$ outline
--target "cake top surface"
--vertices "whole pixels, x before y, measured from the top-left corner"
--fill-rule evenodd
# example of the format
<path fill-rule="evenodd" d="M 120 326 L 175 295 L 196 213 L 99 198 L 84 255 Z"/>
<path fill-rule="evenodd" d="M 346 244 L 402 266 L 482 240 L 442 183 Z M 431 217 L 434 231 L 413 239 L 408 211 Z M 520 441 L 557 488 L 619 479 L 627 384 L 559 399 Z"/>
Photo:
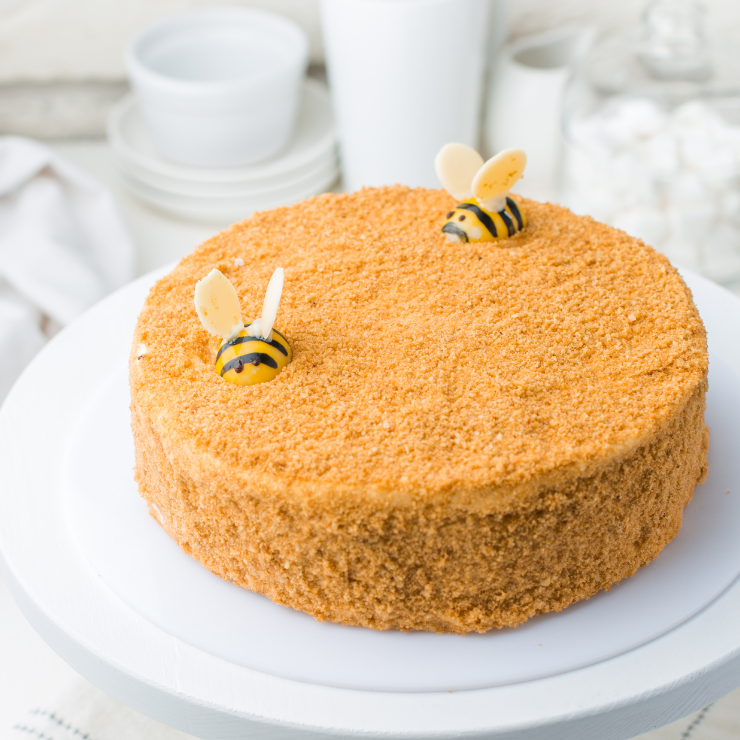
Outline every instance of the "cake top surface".
<path fill-rule="evenodd" d="M 627 234 L 552 205 L 520 200 L 530 224 L 515 236 L 495 242 L 457 244 L 447 241 L 439 228 L 456 201 L 442 191 L 395 187 L 322 195 L 292 207 L 260 213 L 205 242 L 153 288 L 139 319 L 131 357 L 131 392 L 170 441 L 234 473 L 280 490 L 406 495 L 486 496 L 593 470 L 625 454 L 652 436 L 672 417 L 707 375 L 705 331 L 685 283 L 665 258 Z M 272 382 L 241 387 L 222 380 L 214 366 L 219 341 L 202 327 L 192 302 L 195 283 L 217 267 L 236 285 L 245 321 L 258 317 L 265 285 L 277 266 L 285 268 L 285 287 L 276 326 L 290 341 L 295 359 Z"/>

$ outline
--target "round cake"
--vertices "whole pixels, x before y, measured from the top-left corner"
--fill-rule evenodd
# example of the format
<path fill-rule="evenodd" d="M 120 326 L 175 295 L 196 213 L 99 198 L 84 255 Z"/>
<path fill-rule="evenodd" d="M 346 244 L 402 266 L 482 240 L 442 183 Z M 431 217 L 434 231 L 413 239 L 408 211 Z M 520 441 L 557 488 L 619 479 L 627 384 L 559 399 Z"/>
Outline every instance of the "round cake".
<path fill-rule="evenodd" d="M 375 628 L 464 633 L 516 625 L 537 614 L 561 609 L 613 585 L 656 557 L 680 529 L 683 510 L 707 470 L 708 433 L 703 420 L 708 362 L 705 331 L 688 289 L 668 260 L 637 239 L 556 206 L 517 199 L 529 223 L 512 237 L 481 243 L 451 243 L 439 229 L 456 202 L 443 191 L 395 187 L 319 196 L 292 207 L 260 213 L 205 242 L 154 286 L 139 317 L 130 362 L 131 406 L 138 486 L 154 517 L 182 549 L 220 577 L 323 620 Z M 194 285 L 216 267 L 235 285 L 244 318 L 257 316 L 266 282 L 277 266 L 285 269 L 285 286 L 276 325 L 292 347 L 293 359 L 272 381 L 244 387 L 223 380 L 215 365 L 220 340 L 203 329 L 193 303 Z"/>

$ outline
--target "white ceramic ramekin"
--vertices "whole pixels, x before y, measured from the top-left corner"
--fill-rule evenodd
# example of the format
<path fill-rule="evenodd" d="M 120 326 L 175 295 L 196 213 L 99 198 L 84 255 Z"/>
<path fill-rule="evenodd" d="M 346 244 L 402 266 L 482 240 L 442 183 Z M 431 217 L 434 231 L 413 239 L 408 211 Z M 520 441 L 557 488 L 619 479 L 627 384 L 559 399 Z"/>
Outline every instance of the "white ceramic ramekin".
<path fill-rule="evenodd" d="M 305 34 L 296 24 L 278 15 L 258 10 L 235 8 L 216 8 L 190 12 L 171 17 L 144 30 L 131 41 L 126 51 L 125 59 L 130 81 L 139 101 L 143 116 L 162 155 L 173 161 L 189 165 L 222 167 L 254 163 L 268 158 L 279 152 L 290 140 L 299 105 L 301 85 L 308 62 L 308 42 Z"/>

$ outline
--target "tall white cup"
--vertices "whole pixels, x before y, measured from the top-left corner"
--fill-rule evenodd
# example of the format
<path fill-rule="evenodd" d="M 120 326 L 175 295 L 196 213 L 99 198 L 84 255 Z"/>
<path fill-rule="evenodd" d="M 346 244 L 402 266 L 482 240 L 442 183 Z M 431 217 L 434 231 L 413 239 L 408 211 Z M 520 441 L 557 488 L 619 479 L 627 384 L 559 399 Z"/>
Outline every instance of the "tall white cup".
<path fill-rule="evenodd" d="M 361 187 L 400 183 L 412 186 L 439 187 L 432 163 L 437 152 L 446 142 L 457 141 L 477 147 L 483 82 L 488 56 L 490 0 L 321 0 L 322 24 L 329 79 L 340 140 L 344 185 L 349 192 Z"/>
<path fill-rule="evenodd" d="M 515 189 L 524 195 L 540 200 L 551 200 L 556 197 L 562 138 L 562 103 L 565 86 L 575 64 L 586 50 L 593 36 L 592 28 L 566 28 L 523 38 L 503 47 L 490 81 L 485 129 L 485 141 L 488 156 L 508 147 L 521 148 L 527 152 L 527 167 L 524 176 Z"/>

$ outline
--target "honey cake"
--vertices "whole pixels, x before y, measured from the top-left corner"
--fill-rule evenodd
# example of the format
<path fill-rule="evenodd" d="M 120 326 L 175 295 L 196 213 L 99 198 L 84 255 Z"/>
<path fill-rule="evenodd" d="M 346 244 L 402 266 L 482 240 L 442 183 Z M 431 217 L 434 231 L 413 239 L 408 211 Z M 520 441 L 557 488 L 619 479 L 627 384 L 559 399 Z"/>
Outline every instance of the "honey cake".
<path fill-rule="evenodd" d="M 152 288 L 138 320 L 130 362 L 131 408 L 138 486 L 154 517 L 181 548 L 218 576 L 322 620 L 374 628 L 464 633 L 517 625 L 537 614 L 558 610 L 616 584 L 655 557 L 680 529 L 683 510 L 707 470 L 708 431 L 703 423 L 708 364 L 705 331 L 687 286 L 665 257 L 625 233 L 559 207 L 518 198 L 529 224 L 513 236 L 493 242 L 451 244 L 439 229 L 455 201 L 443 191 L 394 187 L 322 195 L 291 207 L 259 213 L 206 241 Z M 214 366 L 220 341 L 201 326 L 192 301 L 195 283 L 216 267 L 236 286 L 244 316 L 257 317 L 264 284 L 278 265 L 285 269 L 285 286 L 277 324 L 293 349 L 293 361 L 272 381 L 247 387 L 225 382 Z"/>

